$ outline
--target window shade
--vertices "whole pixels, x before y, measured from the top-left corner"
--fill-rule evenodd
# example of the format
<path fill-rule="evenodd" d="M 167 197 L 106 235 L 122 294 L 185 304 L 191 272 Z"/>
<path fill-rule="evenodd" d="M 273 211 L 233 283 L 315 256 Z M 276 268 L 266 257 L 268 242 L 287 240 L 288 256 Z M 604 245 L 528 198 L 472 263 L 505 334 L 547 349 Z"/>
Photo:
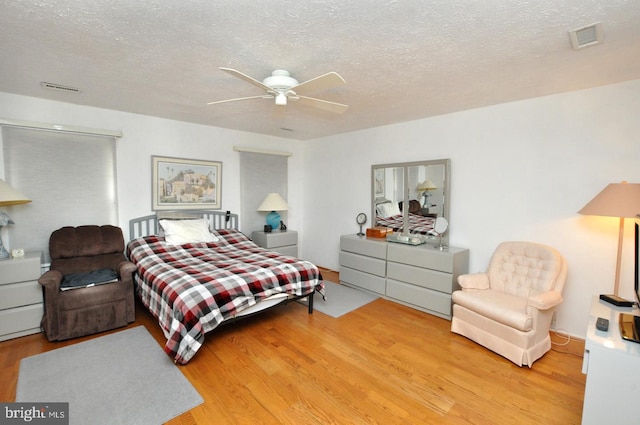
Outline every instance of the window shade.
<path fill-rule="evenodd" d="M 45 254 L 45 262 L 49 262 L 48 245 L 50 233 L 63 226 L 118 224 L 115 164 L 115 140 L 110 137 L 65 133 L 9 127 L 2 127 L 2 139 L 6 181 L 31 199 L 32 203 L 7 207 L 7 212 L 15 224 L 9 226 L 10 247 L 28 250 L 42 250 Z"/>
<path fill-rule="evenodd" d="M 272 192 L 277 192 L 288 202 L 287 193 L 288 167 L 287 156 L 249 152 L 240 152 L 241 196 L 241 203 L 242 231 L 246 234 L 250 235 L 252 231 L 263 230 L 266 220 L 266 213 L 257 211 L 257 209 L 267 195 Z M 287 211 L 280 211 L 281 219 L 287 224 Z"/>

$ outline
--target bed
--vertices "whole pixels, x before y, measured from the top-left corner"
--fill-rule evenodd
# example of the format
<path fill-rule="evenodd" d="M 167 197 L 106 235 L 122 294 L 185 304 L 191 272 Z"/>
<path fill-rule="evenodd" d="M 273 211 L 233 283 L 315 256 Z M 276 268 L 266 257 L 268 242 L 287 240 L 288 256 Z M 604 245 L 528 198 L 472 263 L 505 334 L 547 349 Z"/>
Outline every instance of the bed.
<path fill-rule="evenodd" d="M 319 269 L 312 263 L 261 248 L 237 229 L 238 216 L 230 213 L 205 211 L 196 213 L 147 216 L 130 220 L 130 241 L 127 246 L 127 256 L 138 267 L 134 276 L 136 293 L 144 305 L 156 318 L 167 339 L 164 349 L 178 364 L 187 364 L 204 342 L 206 334 L 223 324 L 293 300 L 308 298 L 309 314 L 313 313 L 313 295 L 318 291 L 324 298 L 324 285 Z"/>
<path fill-rule="evenodd" d="M 376 201 L 376 226 L 381 226 L 393 229 L 394 232 L 400 232 L 403 228 L 403 216 L 401 208 L 402 201 L 398 204 L 386 199 L 381 199 Z M 418 201 L 411 200 L 408 218 L 408 228 L 409 233 L 416 233 L 426 235 L 437 235 L 433 230 L 435 222 L 435 217 L 428 216 L 424 216 L 420 213 L 421 209 Z M 417 203 L 417 207 L 413 206 Z"/>
<path fill-rule="evenodd" d="M 424 217 L 420 215 L 410 213 L 408 216 L 408 221 L 409 233 L 417 233 L 427 235 L 437 235 L 433 231 L 433 227 L 436 219 L 432 217 Z M 388 217 L 377 216 L 376 219 L 377 226 L 381 226 L 390 228 L 397 232 L 402 231 L 403 225 L 403 216 L 401 215 L 395 215 Z"/>

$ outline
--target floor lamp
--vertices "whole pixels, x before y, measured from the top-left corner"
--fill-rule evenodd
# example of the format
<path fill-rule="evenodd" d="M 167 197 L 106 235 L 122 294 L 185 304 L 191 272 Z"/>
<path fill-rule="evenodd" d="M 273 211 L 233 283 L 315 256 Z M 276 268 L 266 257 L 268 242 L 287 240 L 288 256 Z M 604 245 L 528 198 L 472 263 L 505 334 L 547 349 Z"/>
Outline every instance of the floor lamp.
<path fill-rule="evenodd" d="M 624 222 L 625 218 L 635 218 L 640 212 L 640 184 L 632 183 L 623 182 L 619 183 L 610 184 L 580 210 L 579 214 L 613 217 L 619 217 L 619 229 L 617 255 L 616 269 L 614 287 L 614 294 L 618 296 L 623 237 L 624 233 Z"/>

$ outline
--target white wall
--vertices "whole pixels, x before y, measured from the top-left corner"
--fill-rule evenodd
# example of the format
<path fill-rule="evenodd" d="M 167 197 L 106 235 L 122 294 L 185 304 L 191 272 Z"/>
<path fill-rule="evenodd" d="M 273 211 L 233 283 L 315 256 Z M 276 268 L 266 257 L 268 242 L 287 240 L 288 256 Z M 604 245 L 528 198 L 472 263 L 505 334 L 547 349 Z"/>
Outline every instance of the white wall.
<path fill-rule="evenodd" d="M 289 172 L 288 187 L 290 199 L 287 224 L 294 228 L 302 228 L 302 208 L 303 200 L 301 174 L 303 159 L 303 144 L 285 139 L 141 115 L 50 101 L 0 92 L 0 118 L 27 121 L 33 121 L 121 131 L 124 136 L 117 140 L 117 163 L 119 222 L 127 238 L 128 234 L 128 221 L 132 218 L 151 214 L 151 155 L 222 161 L 222 210 L 230 210 L 235 213 L 240 213 L 240 192 L 239 153 L 233 150 L 234 146 L 294 153 L 288 160 Z M 0 155 L 0 177 L 4 177 L 4 171 Z M 254 229 L 241 229 L 249 233 Z M 46 170 L 34 170 L 34 172 L 46 172 Z"/>
<path fill-rule="evenodd" d="M 219 160 L 223 162 L 222 210 L 240 211 L 239 157 L 232 146 L 239 146 L 292 152 L 289 162 L 289 227 L 300 231 L 300 255 L 323 266 L 338 269 L 339 235 L 358 232 L 355 217 L 360 212 L 370 213 L 370 168 L 372 164 L 446 158 L 450 158 L 452 167 L 450 244 L 470 248 L 470 271 L 483 271 L 496 245 L 503 240 L 533 240 L 554 246 L 564 254 L 569 264 L 569 277 L 564 294 L 566 300 L 559 310 L 557 326 L 577 336 L 584 336 L 589 303 L 593 294 L 612 292 L 618 223 L 616 219 L 579 216 L 576 212 L 610 182 L 640 182 L 640 80 L 610 86 L 510 103 L 311 141 L 301 142 L 133 114 L 0 93 L 0 117 L 117 130 L 122 130 L 124 137 L 118 141 L 117 156 L 120 225 L 127 231 L 129 218 L 151 213 L 150 155 L 158 155 Z M 633 274 L 632 220 L 627 220 L 621 279 L 621 295 L 631 298 Z M 4 174 L 0 160 L 0 178 Z"/>
<path fill-rule="evenodd" d="M 339 234 L 358 232 L 355 218 L 358 212 L 370 213 L 370 168 L 371 164 L 446 158 L 451 158 L 451 222 L 450 245 L 470 248 L 470 271 L 483 271 L 496 245 L 503 240 L 530 240 L 554 246 L 566 257 L 569 267 L 569 276 L 564 293 L 565 300 L 558 313 L 556 326 L 578 336 L 584 337 L 591 295 L 612 292 L 617 244 L 618 219 L 581 216 L 576 212 L 608 184 L 624 180 L 640 183 L 640 80 L 587 90 L 526 100 L 315 140 L 305 144 L 305 193 L 315 195 L 305 201 L 302 248 L 307 258 L 327 267 L 338 269 Z M 626 220 L 626 234 L 622 264 L 621 295 L 633 300 L 633 220 Z"/>

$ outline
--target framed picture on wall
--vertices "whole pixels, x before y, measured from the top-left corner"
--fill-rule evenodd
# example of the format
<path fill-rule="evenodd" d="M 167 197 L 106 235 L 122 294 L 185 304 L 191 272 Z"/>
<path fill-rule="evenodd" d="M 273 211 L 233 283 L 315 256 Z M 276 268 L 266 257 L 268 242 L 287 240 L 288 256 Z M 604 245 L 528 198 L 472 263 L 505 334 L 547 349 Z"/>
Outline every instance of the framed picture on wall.
<path fill-rule="evenodd" d="M 152 156 L 152 207 L 153 211 L 164 210 L 203 209 L 221 209 L 221 184 L 222 162 L 166 157 Z"/>

